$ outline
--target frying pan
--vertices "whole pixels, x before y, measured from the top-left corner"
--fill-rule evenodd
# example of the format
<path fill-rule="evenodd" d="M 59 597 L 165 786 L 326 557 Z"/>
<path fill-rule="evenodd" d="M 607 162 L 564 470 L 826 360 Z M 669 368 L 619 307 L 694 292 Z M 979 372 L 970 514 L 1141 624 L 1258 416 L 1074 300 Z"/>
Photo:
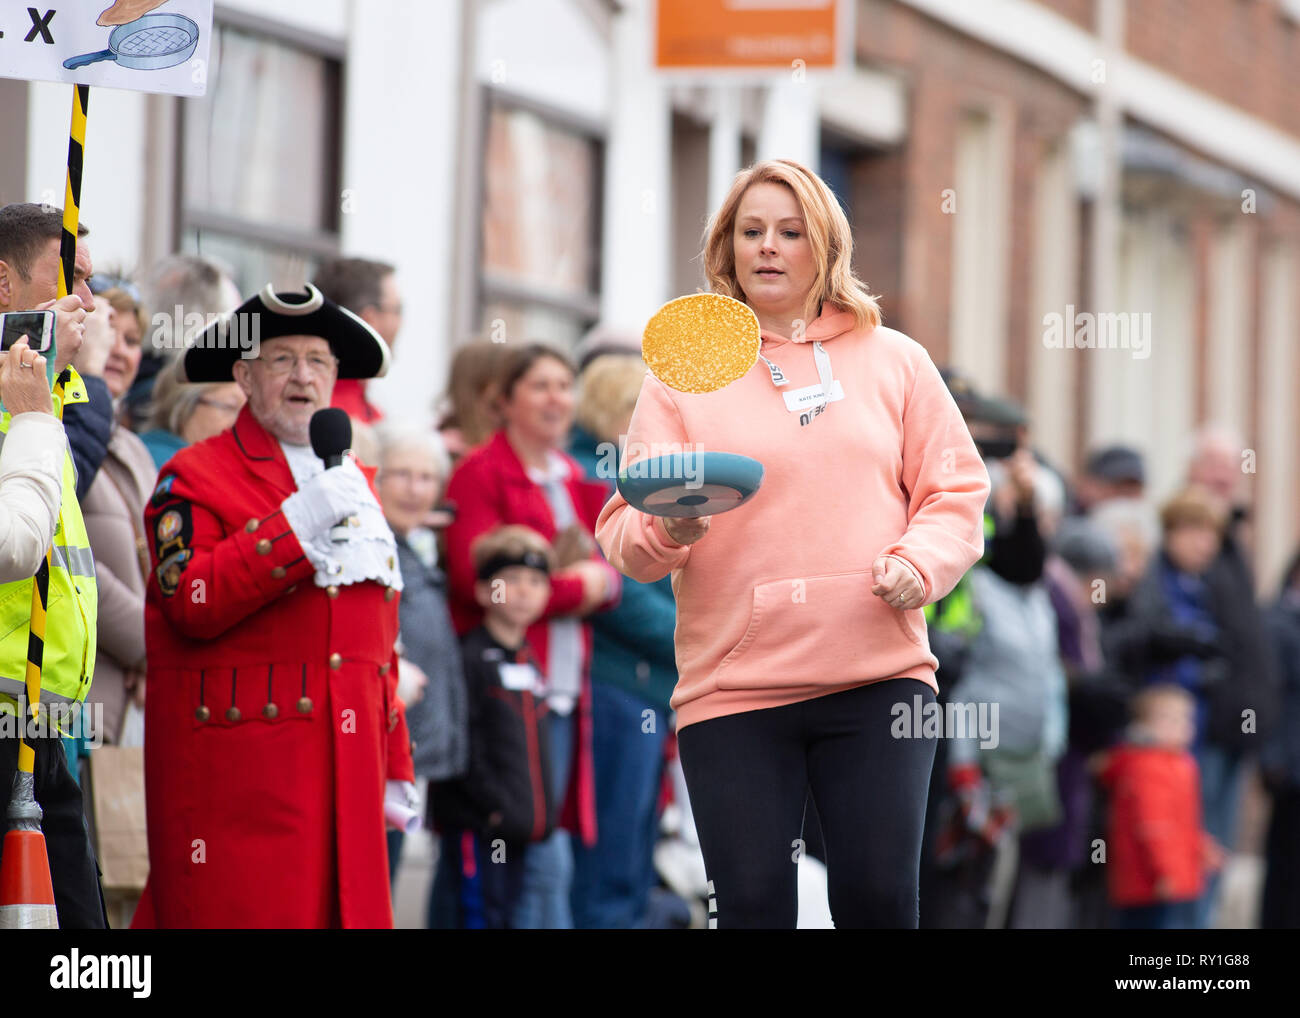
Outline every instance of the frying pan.
<path fill-rule="evenodd" d="M 191 18 L 175 14 L 148 14 L 126 24 L 115 27 L 109 35 L 109 49 L 74 57 L 64 61 L 63 66 L 67 69 L 77 69 L 102 60 L 114 60 L 122 67 L 143 70 L 157 70 L 184 63 L 194 53 L 199 37 L 199 28 Z"/>
<path fill-rule="evenodd" d="M 723 513 L 748 502 L 760 488 L 765 470 L 760 462 L 744 455 L 718 452 L 696 453 L 674 453 L 653 459 L 639 461 L 620 472 L 617 482 L 618 491 L 631 506 L 650 515 L 677 518 L 695 518 Z M 694 483 L 687 483 L 686 456 L 699 474 Z"/>

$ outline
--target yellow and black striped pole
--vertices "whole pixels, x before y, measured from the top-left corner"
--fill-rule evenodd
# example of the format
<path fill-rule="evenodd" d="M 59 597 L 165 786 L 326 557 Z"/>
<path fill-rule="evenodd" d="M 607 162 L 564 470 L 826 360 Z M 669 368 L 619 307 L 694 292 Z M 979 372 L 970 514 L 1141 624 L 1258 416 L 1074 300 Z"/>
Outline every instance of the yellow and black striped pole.
<path fill-rule="evenodd" d="M 61 298 L 72 292 L 80 205 L 89 86 L 74 85 L 60 253 L 60 269 L 57 295 Z M 49 579 L 52 549 L 47 549 L 46 559 L 36 574 L 33 587 L 25 681 L 29 712 L 33 715 L 37 713 L 41 695 L 41 684 Z M 34 750 L 24 739 L 19 746 L 18 771 L 30 774 L 34 769 Z M 69 377 L 65 369 L 55 381 L 53 392 L 57 414 L 61 417 L 64 386 Z M 64 498 L 71 497 L 65 491 Z"/>

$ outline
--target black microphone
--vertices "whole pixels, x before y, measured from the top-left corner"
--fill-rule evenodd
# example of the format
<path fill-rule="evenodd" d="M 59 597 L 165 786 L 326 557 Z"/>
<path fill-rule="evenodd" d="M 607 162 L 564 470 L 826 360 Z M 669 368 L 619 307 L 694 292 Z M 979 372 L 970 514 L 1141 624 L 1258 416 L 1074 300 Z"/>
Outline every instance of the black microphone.
<path fill-rule="evenodd" d="M 312 449 L 323 461 L 327 469 L 341 465 L 344 453 L 350 448 L 352 437 L 352 424 L 346 412 L 339 408 L 330 407 L 314 412 L 309 423 L 309 433 Z"/>
<path fill-rule="evenodd" d="M 350 448 L 352 437 L 352 424 L 346 412 L 339 408 L 330 407 L 319 410 L 312 415 L 309 424 L 309 433 L 312 449 L 323 461 L 327 470 L 342 464 L 345 452 Z M 349 519 L 345 519 L 330 529 L 330 538 L 335 543 L 342 543 L 348 540 Z"/>

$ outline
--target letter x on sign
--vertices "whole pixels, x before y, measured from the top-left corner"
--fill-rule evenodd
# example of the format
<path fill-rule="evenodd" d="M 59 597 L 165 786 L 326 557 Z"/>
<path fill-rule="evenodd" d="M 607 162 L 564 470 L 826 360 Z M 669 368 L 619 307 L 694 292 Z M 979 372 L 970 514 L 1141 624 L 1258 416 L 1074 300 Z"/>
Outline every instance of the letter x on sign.
<path fill-rule="evenodd" d="M 32 27 L 25 38 L 25 42 L 32 42 L 39 33 L 46 44 L 53 44 L 54 40 L 49 30 L 49 25 L 56 11 L 50 8 L 42 17 L 36 8 L 28 7 L 27 11 L 32 21 Z"/>

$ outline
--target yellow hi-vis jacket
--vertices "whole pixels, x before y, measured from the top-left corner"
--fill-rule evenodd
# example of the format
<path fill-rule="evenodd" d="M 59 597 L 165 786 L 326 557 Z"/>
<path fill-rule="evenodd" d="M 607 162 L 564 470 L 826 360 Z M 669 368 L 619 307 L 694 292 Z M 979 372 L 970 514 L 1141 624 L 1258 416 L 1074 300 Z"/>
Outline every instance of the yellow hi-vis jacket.
<path fill-rule="evenodd" d="M 77 497 L 75 471 L 70 453 L 65 447 L 62 483 L 62 497 L 53 542 L 49 582 L 41 684 L 42 702 L 71 704 L 83 702 L 92 682 L 97 641 L 97 590 L 92 551 Z M 0 584 L 0 713 L 15 714 L 18 697 L 25 697 L 25 681 L 34 577 Z M 64 404 L 88 401 L 83 383 L 74 371 L 65 387 Z M 0 445 L 9 431 L 11 415 L 7 411 L 0 415 Z"/>

